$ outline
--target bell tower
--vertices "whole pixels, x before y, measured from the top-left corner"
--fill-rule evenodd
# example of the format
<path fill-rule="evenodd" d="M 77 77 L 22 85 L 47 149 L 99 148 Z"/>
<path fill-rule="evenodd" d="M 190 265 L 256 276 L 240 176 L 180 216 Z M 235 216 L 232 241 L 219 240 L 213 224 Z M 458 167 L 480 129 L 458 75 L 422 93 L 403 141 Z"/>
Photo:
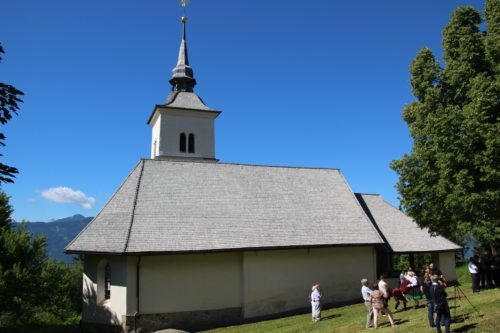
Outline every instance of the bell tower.
<path fill-rule="evenodd" d="M 181 19 L 182 25 L 182 36 L 177 63 L 172 72 L 172 76 L 169 82 L 173 86 L 164 104 L 156 105 L 147 123 L 152 127 L 151 159 L 164 158 L 210 160 L 216 161 L 215 154 L 215 140 L 214 121 L 221 112 L 207 107 L 201 98 L 193 92 L 196 82 L 193 70 L 189 63 L 186 39 L 186 29 L 187 17 L 183 15 Z"/>

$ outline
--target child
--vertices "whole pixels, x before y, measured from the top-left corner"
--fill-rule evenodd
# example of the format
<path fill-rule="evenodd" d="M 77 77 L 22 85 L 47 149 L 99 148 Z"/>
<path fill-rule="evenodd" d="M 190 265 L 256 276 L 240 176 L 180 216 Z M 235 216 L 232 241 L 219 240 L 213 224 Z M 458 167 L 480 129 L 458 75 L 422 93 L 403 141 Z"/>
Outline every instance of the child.
<path fill-rule="evenodd" d="M 396 301 L 395 308 L 395 310 L 397 310 L 401 300 L 402 302 L 403 300 L 404 309 L 406 309 L 407 303 L 407 301 L 404 294 L 401 289 L 402 288 L 394 288 L 392 291 L 393 296 L 395 301 Z"/>

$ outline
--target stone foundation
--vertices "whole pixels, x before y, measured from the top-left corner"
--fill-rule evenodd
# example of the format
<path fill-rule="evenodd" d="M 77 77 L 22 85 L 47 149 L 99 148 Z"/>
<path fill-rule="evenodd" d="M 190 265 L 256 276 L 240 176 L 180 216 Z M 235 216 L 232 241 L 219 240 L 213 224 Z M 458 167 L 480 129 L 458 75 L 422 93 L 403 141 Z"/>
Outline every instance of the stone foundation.
<path fill-rule="evenodd" d="M 159 314 L 140 314 L 134 319 L 133 315 L 124 317 L 126 332 L 148 333 L 163 329 L 178 329 L 191 332 L 239 323 L 243 321 L 241 308 L 228 308 L 228 309 L 197 311 L 182 312 Z"/>
<path fill-rule="evenodd" d="M 125 333 L 125 331 L 121 326 L 102 324 L 92 323 L 88 323 L 82 322 L 81 325 L 81 332 L 86 333 Z"/>

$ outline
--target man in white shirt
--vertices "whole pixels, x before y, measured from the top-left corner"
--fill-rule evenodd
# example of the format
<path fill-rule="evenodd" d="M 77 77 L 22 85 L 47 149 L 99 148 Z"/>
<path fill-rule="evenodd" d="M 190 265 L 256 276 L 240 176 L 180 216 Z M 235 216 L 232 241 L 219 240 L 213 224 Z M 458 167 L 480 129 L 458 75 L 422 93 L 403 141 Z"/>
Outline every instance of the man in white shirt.
<path fill-rule="evenodd" d="M 474 257 L 470 257 L 468 265 L 468 268 L 471 275 L 472 281 L 472 288 L 473 292 L 479 292 L 479 270 L 478 263 Z"/>
<path fill-rule="evenodd" d="M 319 322 L 321 319 L 321 305 L 320 301 L 322 296 L 320 284 L 317 284 L 312 287 L 311 299 L 312 311 L 312 318 L 313 322 Z"/>
<path fill-rule="evenodd" d="M 367 328 L 373 327 L 373 311 L 371 301 L 371 297 L 372 291 L 368 286 L 368 280 L 364 278 L 361 281 L 362 286 L 361 291 L 362 297 L 364 301 L 365 306 L 367 310 L 367 314 L 366 327 Z"/>

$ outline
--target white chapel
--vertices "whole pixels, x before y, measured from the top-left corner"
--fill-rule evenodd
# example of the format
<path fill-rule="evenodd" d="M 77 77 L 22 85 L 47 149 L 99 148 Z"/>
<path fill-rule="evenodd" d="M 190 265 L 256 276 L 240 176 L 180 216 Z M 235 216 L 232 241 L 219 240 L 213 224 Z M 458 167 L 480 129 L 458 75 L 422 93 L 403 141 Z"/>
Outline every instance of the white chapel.
<path fill-rule="evenodd" d="M 309 311 L 308 295 L 311 284 L 320 283 L 327 292 L 324 301 L 325 306 L 359 302 L 359 280 L 364 277 L 374 281 L 379 274 L 392 274 L 391 257 L 396 254 L 432 253 L 433 260 L 451 281 L 455 278 L 455 252 L 459 246 L 442 237 L 430 235 L 427 230 L 419 228 L 413 220 L 377 195 L 354 193 L 339 169 L 250 165 L 219 162 L 216 157 L 214 123 L 221 112 L 208 107 L 194 91 L 196 80 L 188 59 L 186 36 L 187 18 L 182 18 L 183 31 L 178 60 L 170 80 L 172 90 L 163 104 L 156 105 L 147 122 L 152 127 L 151 158 L 140 160 L 99 213 L 65 249 L 67 253 L 81 254 L 84 258 L 83 289 L 83 326 L 86 331 L 147 332 L 170 328 L 192 331 Z M 410 233 L 413 242 L 404 241 Z"/>

